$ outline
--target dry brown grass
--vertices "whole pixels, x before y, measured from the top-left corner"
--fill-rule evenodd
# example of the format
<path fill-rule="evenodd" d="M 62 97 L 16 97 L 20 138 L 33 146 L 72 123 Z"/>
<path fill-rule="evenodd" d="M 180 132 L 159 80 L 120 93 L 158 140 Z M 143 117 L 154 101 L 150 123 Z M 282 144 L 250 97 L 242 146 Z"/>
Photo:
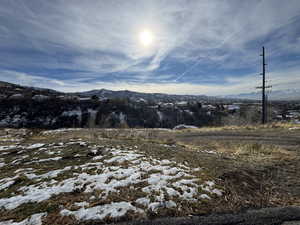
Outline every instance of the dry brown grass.
<path fill-rule="evenodd" d="M 269 144 L 253 143 L 240 143 L 232 141 L 206 141 L 198 145 L 193 143 L 189 143 L 178 141 L 176 144 L 185 148 L 190 151 L 197 152 L 202 152 L 204 153 L 209 151 L 221 154 L 225 156 L 242 158 L 246 160 L 254 161 L 273 160 L 289 160 L 293 159 L 297 156 L 297 152 L 289 150 L 279 146 Z"/>
<path fill-rule="evenodd" d="M 236 130 L 254 130 L 273 129 L 286 129 L 293 128 L 300 129 L 300 124 L 285 123 L 279 122 L 272 122 L 274 123 L 269 123 L 264 125 L 258 124 L 254 125 L 250 125 L 232 126 L 222 126 L 212 127 L 214 126 L 208 127 L 203 127 L 195 129 L 189 129 L 175 130 L 174 132 L 180 133 L 191 132 L 206 132 L 217 131 Z"/>
<path fill-rule="evenodd" d="M 237 211 L 247 208 L 254 208 L 283 205 L 300 204 L 300 198 L 279 186 L 284 184 L 277 170 L 286 168 L 284 175 L 290 180 L 290 185 L 293 185 L 293 179 L 297 179 L 295 173 L 288 164 L 294 165 L 295 160 L 300 160 L 297 151 L 292 151 L 276 145 L 269 145 L 257 143 L 240 143 L 236 141 L 228 141 L 220 140 L 196 142 L 179 140 L 180 135 L 190 132 L 200 132 L 230 130 L 242 132 L 246 130 L 253 130 L 276 129 L 285 131 L 290 128 L 299 126 L 284 124 L 270 124 L 265 126 L 229 127 L 204 128 L 188 130 L 168 131 L 149 129 L 85 129 L 67 133 L 63 135 L 59 134 L 50 135 L 45 137 L 39 133 L 35 133 L 25 140 L 26 143 L 34 143 L 38 142 L 47 143 L 57 142 L 80 138 L 100 145 L 128 147 L 137 146 L 138 151 L 143 152 L 146 156 L 158 159 L 168 159 L 176 162 L 174 166 L 181 164 L 187 165 L 192 168 L 203 168 L 203 170 L 192 172 L 198 178 L 203 180 L 214 180 L 225 191 L 223 197 L 214 199 L 210 201 L 205 200 L 193 203 L 189 202 L 179 202 L 182 206 L 181 210 L 175 209 L 160 209 L 156 212 L 147 211 L 147 217 L 178 216 L 183 216 L 191 214 L 200 214 L 214 212 Z M 42 212 L 48 212 L 48 216 L 44 218 L 44 224 L 76 224 L 75 218 L 60 216 L 59 211 L 60 205 L 71 210 L 76 210 L 75 202 L 89 201 L 89 207 L 119 201 L 133 201 L 138 197 L 144 197 L 144 193 L 140 189 L 148 184 L 140 183 L 133 185 L 135 192 L 128 187 L 121 188 L 119 193 L 111 193 L 106 200 L 99 199 L 89 200 L 90 195 L 86 195 L 80 190 L 73 193 L 60 195 L 38 204 L 25 204 L 12 211 L 0 211 L 0 217 L 20 221 L 35 213 Z M 62 162 L 54 162 L 42 164 L 30 165 L 40 173 L 44 173 L 52 169 L 62 168 L 69 165 L 80 164 L 87 162 L 92 158 L 85 153 L 86 149 L 79 146 L 72 146 L 64 148 Z M 62 180 L 68 178 L 76 170 L 72 170 L 59 175 L 54 179 Z M 135 217 L 134 213 L 128 212 L 121 220 L 128 220 Z M 86 172 L 93 174 L 102 173 L 92 168 Z M 28 180 L 21 178 L 19 185 L 27 184 Z M 15 191 L 13 186 L 5 195 L 9 196 Z M 73 155 L 84 152 L 80 158 L 74 159 Z M 114 222 L 112 218 L 106 217 L 105 222 Z M 6 171 L 10 174 L 19 167 Z M 205 150 L 217 152 L 217 154 L 210 154 Z M 124 162 L 124 168 L 131 166 Z M 88 221 L 81 224 L 94 224 Z M 98 196 L 102 193 L 92 193 Z M 149 171 L 154 173 L 159 171 Z"/>
<path fill-rule="evenodd" d="M 228 144 L 228 143 L 221 146 L 220 145 L 215 147 L 216 151 L 226 155 L 226 154 L 232 156 L 237 157 L 237 159 L 241 160 L 257 162 L 261 162 L 289 160 L 293 159 L 297 157 L 297 153 L 293 151 L 288 150 L 278 146 L 273 145 L 269 145 L 257 143 L 240 144 L 234 143 L 232 143 Z"/>
<path fill-rule="evenodd" d="M 53 212 L 49 214 L 44 218 L 43 217 L 42 223 L 43 221 L 43 225 L 75 225 L 80 223 L 73 217 L 75 216 L 63 216 L 58 213 L 60 212 Z"/>

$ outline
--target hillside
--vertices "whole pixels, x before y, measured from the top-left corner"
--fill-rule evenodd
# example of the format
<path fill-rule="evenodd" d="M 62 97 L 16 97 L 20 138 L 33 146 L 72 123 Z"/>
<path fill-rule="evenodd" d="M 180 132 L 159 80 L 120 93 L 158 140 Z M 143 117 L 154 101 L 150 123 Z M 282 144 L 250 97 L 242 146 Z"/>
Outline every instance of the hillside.
<path fill-rule="evenodd" d="M 0 81 L 0 98 L 8 98 L 15 94 L 21 94 L 27 97 L 31 97 L 35 95 L 45 95 L 51 97 L 59 96 L 72 97 L 89 97 L 96 96 L 100 98 L 107 98 L 111 99 L 116 98 L 127 98 L 134 101 L 142 101 L 157 102 L 168 102 L 191 101 L 197 101 L 212 102 L 221 101 L 225 103 L 231 103 L 238 99 L 225 98 L 202 95 L 176 95 L 160 93 L 144 93 L 131 91 L 127 90 L 115 91 L 104 89 L 94 90 L 81 92 L 67 93 L 60 92 L 55 90 L 35 87 L 22 86 L 10 83 Z M 245 102 L 252 102 L 250 101 L 245 99 Z"/>
<path fill-rule="evenodd" d="M 30 98 L 36 95 L 54 96 L 61 94 L 62 93 L 54 90 L 41 88 L 29 87 L 18 85 L 1 81 L 0 82 L 0 99 L 4 99 L 9 98 L 15 95 L 18 95 L 24 97 Z"/>
<path fill-rule="evenodd" d="M 44 89 L 32 87 L 27 87 L 1 82 L 0 97 L 0 127 L 25 128 L 60 128 L 64 127 L 73 128 L 159 128 L 173 128 L 179 125 L 190 125 L 198 127 L 209 126 L 232 125 L 240 125 L 251 124 L 260 122 L 260 113 L 261 107 L 259 102 L 247 100 L 214 98 L 205 96 L 154 94 L 125 91 L 112 91 L 103 89 L 77 93 L 63 93 L 48 89 Z M 276 102 L 269 106 L 269 115 L 270 121 L 287 121 L 298 123 L 300 118 L 299 105 L 297 102 Z"/>
<path fill-rule="evenodd" d="M 126 90 L 118 91 L 114 91 L 103 89 L 99 89 L 101 90 L 93 90 L 85 92 L 73 93 L 73 94 L 77 95 L 90 97 L 95 95 L 101 98 L 129 98 L 133 100 L 139 101 L 143 101 L 162 102 L 187 101 L 213 101 L 218 99 L 215 97 L 208 96 L 202 95 L 174 95 L 159 93 L 143 93 L 130 91 Z"/>
<path fill-rule="evenodd" d="M 199 127 L 204 126 L 221 124 L 223 117 L 235 111 L 240 106 L 234 106 L 232 111 L 223 107 L 228 101 L 202 96 L 155 94 L 150 94 L 126 91 L 93 90 L 93 91 L 78 93 L 63 93 L 52 90 L 21 86 L 2 82 L 0 97 L 0 127 L 11 127 L 18 128 L 22 127 L 31 128 L 90 127 L 110 127 L 114 128 L 127 127 L 139 127 L 152 128 L 157 127 L 168 128 L 172 128 L 180 124 L 194 125 Z"/>

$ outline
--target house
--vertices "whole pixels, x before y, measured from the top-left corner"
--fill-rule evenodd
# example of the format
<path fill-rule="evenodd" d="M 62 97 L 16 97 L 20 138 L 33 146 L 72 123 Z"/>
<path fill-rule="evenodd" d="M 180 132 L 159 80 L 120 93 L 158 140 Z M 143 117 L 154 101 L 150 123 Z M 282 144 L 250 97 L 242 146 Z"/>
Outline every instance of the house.
<path fill-rule="evenodd" d="M 79 101 L 88 101 L 92 99 L 89 97 L 79 97 Z"/>
<path fill-rule="evenodd" d="M 67 95 L 62 95 L 58 96 L 59 99 L 66 100 L 77 100 L 81 99 L 77 96 Z"/>
<path fill-rule="evenodd" d="M 24 98 L 24 95 L 22 94 L 17 93 L 19 94 L 14 94 L 9 97 L 9 99 L 20 99 Z"/>
<path fill-rule="evenodd" d="M 42 101 L 43 100 L 49 99 L 49 96 L 43 95 L 35 95 L 31 98 L 34 100 Z"/>
<path fill-rule="evenodd" d="M 162 103 L 161 102 L 160 107 L 167 108 L 173 108 L 174 106 L 174 104 L 172 103 Z"/>
<path fill-rule="evenodd" d="M 217 108 L 215 106 L 208 104 L 210 105 L 202 104 L 202 108 L 205 109 L 214 110 Z"/>
<path fill-rule="evenodd" d="M 227 110 L 232 111 L 236 111 L 240 110 L 240 106 L 238 105 L 233 104 L 231 105 L 226 105 L 224 106 Z"/>
<path fill-rule="evenodd" d="M 188 104 L 188 102 L 186 101 L 182 101 L 180 102 L 176 102 L 176 105 L 179 106 L 184 107 L 182 106 L 187 106 Z"/>

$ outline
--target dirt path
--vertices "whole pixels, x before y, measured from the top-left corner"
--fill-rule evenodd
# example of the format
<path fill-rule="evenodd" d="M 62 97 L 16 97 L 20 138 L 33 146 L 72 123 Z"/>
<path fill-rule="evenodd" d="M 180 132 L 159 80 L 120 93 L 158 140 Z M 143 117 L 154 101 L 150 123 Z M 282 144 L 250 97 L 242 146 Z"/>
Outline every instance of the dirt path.
<path fill-rule="evenodd" d="M 229 141 L 234 142 L 253 143 L 257 143 L 275 145 L 294 148 L 300 146 L 300 131 L 281 131 L 283 130 L 275 131 L 270 130 L 262 131 L 261 130 L 255 131 L 233 131 L 223 130 L 225 131 L 211 132 L 200 132 L 178 133 L 176 136 L 177 139 L 184 142 L 191 142 L 196 144 L 201 142 L 210 140 L 211 141 Z"/>

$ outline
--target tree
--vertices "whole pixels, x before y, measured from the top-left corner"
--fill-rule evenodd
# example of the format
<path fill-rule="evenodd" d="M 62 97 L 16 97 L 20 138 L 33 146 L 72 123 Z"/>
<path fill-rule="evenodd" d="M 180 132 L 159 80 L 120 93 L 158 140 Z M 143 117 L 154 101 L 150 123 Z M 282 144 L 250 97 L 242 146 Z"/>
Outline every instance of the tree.
<path fill-rule="evenodd" d="M 93 95 L 91 98 L 92 100 L 97 101 L 99 100 L 99 97 L 97 95 Z"/>

